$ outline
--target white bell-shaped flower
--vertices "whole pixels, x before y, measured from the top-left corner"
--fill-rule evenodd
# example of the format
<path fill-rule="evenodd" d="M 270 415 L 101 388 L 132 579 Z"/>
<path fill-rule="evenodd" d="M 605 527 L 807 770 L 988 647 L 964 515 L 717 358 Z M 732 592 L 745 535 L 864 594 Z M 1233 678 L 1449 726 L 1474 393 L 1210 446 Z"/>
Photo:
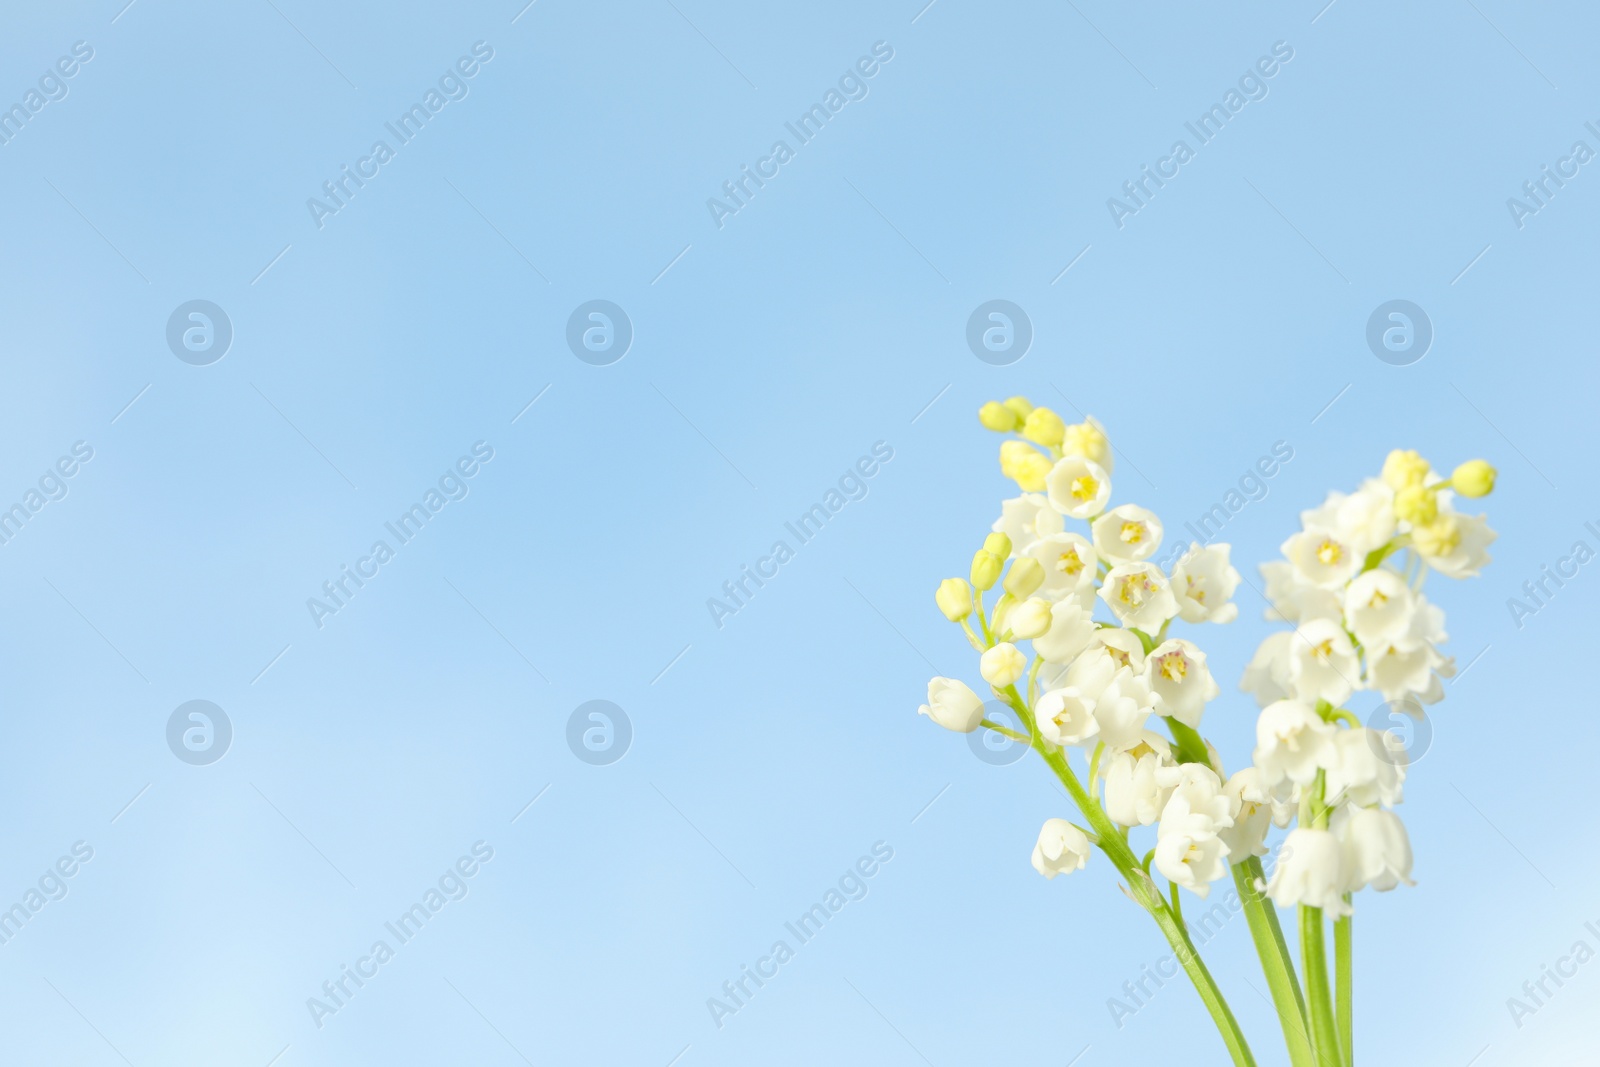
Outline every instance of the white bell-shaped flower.
<path fill-rule="evenodd" d="M 1292 700 L 1281 700 L 1269 705 L 1261 712 L 1256 726 L 1257 744 L 1253 757 L 1254 765 L 1260 769 L 1263 786 L 1277 794 L 1285 783 L 1301 786 L 1311 784 L 1319 770 L 1327 767 L 1333 757 L 1333 736 L 1335 729 L 1306 704 Z"/>
<path fill-rule="evenodd" d="M 1080 456 L 1068 455 L 1055 464 L 1046 477 L 1046 490 L 1049 503 L 1058 512 L 1076 519 L 1090 519 L 1103 511 L 1111 493 L 1111 480 L 1105 469 L 1093 461 Z"/>
<path fill-rule="evenodd" d="M 1084 833 L 1065 819 L 1054 818 L 1045 820 L 1032 853 L 1032 866 L 1049 880 L 1060 874 L 1077 871 L 1085 867 L 1092 846 Z"/>
<path fill-rule="evenodd" d="M 1252 765 L 1236 772 L 1229 778 L 1224 788 L 1237 807 L 1231 826 L 1218 831 L 1228 851 L 1231 862 L 1240 862 L 1252 855 L 1266 854 L 1265 838 L 1273 821 L 1274 811 L 1273 799 L 1263 784 L 1260 770 Z"/>
<path fill-rule="evenodd" d="M 1203 546 L 1194 544 L 1172 569 L 1171 585 L 1178 604 L 1180 616 L 1186 622 L 1230 623 L 1237 617 L 1238 607 L 1231 600 L 1242 576 L 1230 563 L 1231 545 L 1225 544 Z"/>
<path fill-rule="evenodd" d="M 1337 708 L 1349 698 L 1360 678 L 1360 664 L 1350 639 L 1339 622 L 1329 619 L 1314 619 L 1300 624 L 1288 646 L 1289 664 L 1289 681 L 1296 697 L 1305 702 L 1326 701 Z"/>
<path fill-rule="evenodd" d="M 1125 504 L 1111 509 L 1095 520 L 1091 527 L 1095 547 L 1101 556 L 1113 564 L 1139 562 L 1150 558 L 1158 550 L 1163 534 L 1163 525 L 1154 513 L 1137 505 Z"/>
<path fill-rule="evenodd" d="M 1345 891 L 1352 892 L 1368 886 L 1380 892 L 1392 890 L 1400 884 L 1414 885 L 1411 875 L 1413 858 L 1408 836 L 1402 821 L 1394 812 L 1372 807 L 1350 807 L 1335 814 L 1334 830 L 1342 845 L 1344 855 Z"/>
<path fill-rule="evenodd" d="M 1321 908 L 1332 918 L 1351 912 L 1342 897 L 1345 887 L 1344 850 L 1334 834 L 1324 829 L 1297 827 L 1287 836 L 1279 853 L 1266 893 L 1279 908 L 1286 908 L 1298 905 Z"/>
<path fill-rule="evenodd" d="M 1088 540 L 1077 533 L 1059 532 L 1034 541 L 1026 550 L 1027 555 L 1037 560 L 1043 568 L 1045 578 L 1037 594 L 1053 601 L 1070 598 L 1080 601 L 1087 607 L 1092 607 L 1095 579 L 1098 574 L 1099 555 Z"/>
<path fill-rule="evenodd" d="M 1025 554 L 1033 544 L 1041 538 L 1060 533 L 1064 528 L 1064 517 L 1051 506 L 1043 493 L 1024 493 L 1020 496 L 1003 501 L 1001 517 L 992 524 L 992 531 L 1006 534 L 1011 543 L 1014 556 Z"/>
<path fill-rule="evenodd" d="M 1417 605 L 1415 596 L 1401 574 L 1387 567 L 1379 567 L 1356 576 L 1346 588 L 1343 600 L 1344 618 L 1349 629 L 1364 647 L 1370 647 L 1399 638 L 1410 630 Z"/>
<path fill-rule="evenodd" d="M 961 681 L 942 677 L 935 677 L 928 683 L 928 703 L 919 707 L 919 714 L 927 716 L 940 726 L 956 732 L 970 733 L 977 729 L 984 715 L 983 702 L 973 690 Z"/>
<path fill-rule="evenodd" d="M 1159 714 L 1170 716 L 1191 727 L 1198 727 L 1206 703 L 1215 698 L 1220 691 L 1207 666 L 1206 656 L 1193 643 L 1180 639 L 1171 639 L 1155 647 L 1146 659 L 1144 673 L 1156 698 L 1156 709 Z"/>
<path fill-rule="evenodd" d="M 1046 691 L 1035 704 L 1034 713 L 1040 733 L 1048 741 L 1058 746 L 1083 745 L 1097 739 L 1099 728 L 1094 712 L 1094 700 L 1071 686 Z"/>
<path fill-rule="evenodd" d="M 1149 634 L 1157 633 L 1163 624 L 1178 614 L 1178 605 L 1167 578 L 1156 565 L 1148 562 L 1117 564 L 1107 573 L 1097 595 L 1105 602 L 1122 626 L 1138 629 Z"/>

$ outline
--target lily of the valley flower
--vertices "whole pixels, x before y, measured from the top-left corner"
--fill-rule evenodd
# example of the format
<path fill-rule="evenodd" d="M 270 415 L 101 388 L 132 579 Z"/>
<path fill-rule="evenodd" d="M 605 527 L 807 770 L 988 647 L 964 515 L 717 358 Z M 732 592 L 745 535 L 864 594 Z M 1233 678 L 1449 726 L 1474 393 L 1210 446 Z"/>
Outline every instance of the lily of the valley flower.
<path fill-rule="evenodd" d="M 1080 456 L 1067 455 L 1054 465 L 1044 480 L 1049 503 L 1057 511 L 1076 519 L 1089 519 L 1103 511 L 1111 493 L 1111 481 L 1105 469 L 1093 461 Z"/>
<path fill-rule="evenodd" d="M 1194 544 L 1172 569 L 1171 585 L 1178 604 L 1181 618 L 1186 622 L 1230 623 L 1237 617 L 1238 609 L 1231 599 L 1241 579 L 1237 570 L 1230 563 L 1231 546 L 1224 544 L 1205 546 Z"/>
<path fill-rule="evenodd" d="M 1158 735 L 1146 731 L 1134 747 L 1110 755 L 1104 765 L 1104 809 L 1113 822 L 1126 826 L 1150 825 L 1158 820 L 1173 787 L 1169 772 L 1173 766 L 1168 743 Z"/>
<path fill-rule="evenodd" d="M 1363 555 L 1333 531 L 1317 527 L 1309 527 L 1285 540 L 1282 550 L 1294 568 L 1298 578 L 1308 584 L 1336 590 L 1357 573 L 1363 561 Z"/>
<path fill-rule="evenodd" d="M 1040 538 L 1062 533 L 1064 522 L 1062 514 L 1049 505 L 1048 499 L 1041 493 L 1024 493 L 1020 496 L 1002 501 L 1001 517 L 993 523 L 991 530 L 1007 534 L 1015 553 L 1025 553 Z"/>
<path fill-rule="evenodd" d="M 1323 700 L 1335 706 L 1342 704 L 1352 693 L 1360 674 L 1360 665 L 1351 641 L 1341 625 L 1331 619 L 1313 619 L 1300 625 L 1288 647 L 1290 685 L 1299 699 L 1308 702 Z"/>
<path fill-rule="evenodd" d="M 972 689 L 960 681 L 943 677 L 935 677 L 928 683 L 928 703 L 919 707 L 919 714 L 927 716 L 939 725 L 955 732 L 970 733 L 977 729 L 984 715 L 983 702 Z"/>
<path fill-rule="evenodd" d="M 1098 594 L 1123 626 L 1141 630 L 1151 634 L 1158 632 L 1163 624 L 1178 614 L 1178 605 L 1166 577 L 1159 568 L 1148 562 L 1117 564 L 1107 574 Z"/>
<path fill-rule="evenodd" d="M 1445 576 L 1458 579 L 1477 576 L 1491 558 L 1487 548 L 1497 539 L 1498 534 L 1487 525 L 1486 516 L 1470 516 L 1463 514 L 1455 514 L 1448 517 L 1454 522 L 1454 535 L 1443 542 L 1435 543 L 1432 553 L 1421 539 L 1417 541 L 1417 547 L 1422 551 L 1429 566 Z"/>
<path fill-rule="evenodd" d="M 1016 682 L 1027 669 L 1027 658 L 1011 642 L 1001 642 L 986 650 L 980 658 L 980 673 L 989 684 L 998 688 L 1003 688 Z"/>
<path fill-rule="evenodd" d="M 1129 504 L 1112 508 L 1094 521 L 1091 527 L 1096 550 L 1112 564 L 1138 562 L 1149 558 L 1158 550 L 1163 534 L 1163 526 L 1155 514 L 1141 507 Z"/>
<path fill-rule="evenodd" d="M 1284 908 L 1300 905 L 1323 909 L 1330 918 L 1351 913 L 1351 909 L 1344 903 L 1345 879 L 1344 850 L 1334 834 L 1324 829 L 1298 827 L 1286 837 L 1266 891 L 1277 907 Z"/>
<path fill-rule="evenodd" d="M 1037 597 L 1032 597 L 1019 604 L 1012 606 L 1004 616 L 1004 624 L 1017 639 L 1032 639 L 1036 640 L 1047 632 L 1052 624 L 1052 613 L 1053 605 L 1047 600 Z"/>
<path fill-rule="evenodd" d="M 1343 849 L 1345 890 L 1351 892 L 1369 886 L 1380 892 L 1392 890 L 1401 883 L 1414 885 L 1411 875 L 1413 858 L 1408 836 L 1401 820 L 1395 813 L 1378 808 L 1356 806 L 1342 810 L 1336 819 L 1334 829 Z"/>
<path fill-rule="evenodd" d="M 1198 727 L 1205 704 L 1218 695 L 1219 689 L 1207 666 L 1205 654 L 1189 641 L 1173 638 L 1157 646 L 1145 660 L 1145 674 L 1155 695 L 1157 712 L 1177 719 L 1190 727 Z"/>
<path fill-rule="evenodd" d="M 1026 554 L 1040 563 L 1044 573 L 1044 581 L 1037 593 L 1053 601 L 1070 597 L 1078 600 L 1088 606 L 1092 606 L 1099 556 L 1088 540 L 1076 533 L 1056 533 L 1039 539 L 1027 547 Z"/>
<path fill-rule="evenodd" d="M 1264 708 L 1256 723 L 1257 744 L 1252 761 L 1261 772 L 1262 785 L 1277 793 L 1285 782 L 1300 786 L 1310 785 L 1319 770 L 1327 766 L 1332 760 L 1334 727 L 1322 719 L 1310 706 L 1293 700 L 1279 700 Z"/>
<path fill-rule="evenodd" d="M 1034 652 L 1049 663 L 1066 664 L 1078 657 L 1095 637 L 1096 629 L 1089 610 L 1077 600 L 1068 598 L 1051 605 L 1049 626 L 1046 632 L 1032 639 Z"/>
<path fill-rule="evenodd" d="M 1364 806 L 1382 804 L 1391 807 L 1401 801 L 1407 759 L 1405 747 L 1397 735 L 1391 732 L 1359 727 L 1335 731 L 1325 782 L 1325 794 L 1329 803 L 1341 800 Z"/>
<path fill-rule="evenodd" d="M 1262 782 L 1261 771 L 1252 765 L 1236 772 L 1228 779 L 1224 790 L 1235 802 L 1237 810 L 1231 826 L 1219 831 L 1219 835 L 1227 849 L 1232 862 L 1241 862 L 1248 856 L 1266 854 L 1265 838 L 1273 821 L 1275 811 L 1272 799 Z"/>
<path fill-rule="evenodd" d="M 1035 706 L 1035 717 L 1041 735 L 1048 741 L 1058 746 L 1085 744 L 1096 738 L 1099 728 L 1094 712 L 1094 700 L 1073 686 L 1049 690 L 1039 698 Z"/>
<path fill-rule="evenodd" d="M 1066 820 L 1052 817 L 1044 822 L 1032 854 L 1032 866 L 1049 880 L 1063 873 L 1070 873 L 1083 868 L 1087 862 L 1091 846 L 1086 835 Z"/>
<path fill-rule="evenodd" d="M 1350 629 L 1363 646 L 1370 647 L 1398 638 L 1409 630 L 1416 607 L 1416 598 L 1402 575 L 1388 568 L 1376 568 L 1360 575 L 1349 583 L 1343 596 L 1343 612 Z"/>
<path fill-rule="evenodd" d="M 1211 882 L 1226 876 L 1229 867 L 1228 850 L 1216 831 L 1204 827 L 1199 820 L 1187 820 L 1169 832 L 1165 830 L 1166 822 L 1163 818 L 1163 831 L 1158 838 L 1153 861 L 1158 870 L 1172 882 L 1189 890 L 1203 899 L 1208 896 Z"/>
<path fill-rule="evenodd" d="M 1109 748 L 1116 751 L 1137 745 L 1144 733 L 1144 726 L 1155 707 L 1155 697 L 1144 678 L 1125 668 L 1119 668 L 1101 692 L 1095 696 L 1094 711 L 1101 737 Z"/>

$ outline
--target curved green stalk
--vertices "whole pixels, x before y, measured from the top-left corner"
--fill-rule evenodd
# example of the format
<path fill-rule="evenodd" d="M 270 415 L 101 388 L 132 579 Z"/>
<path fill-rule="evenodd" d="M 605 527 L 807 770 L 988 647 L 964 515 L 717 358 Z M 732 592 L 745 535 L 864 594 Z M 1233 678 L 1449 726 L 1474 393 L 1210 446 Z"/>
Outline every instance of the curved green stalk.
<path fill-rule="evenodd" d="M 1256 1067 L 1248 1043 L 1221 991 L 1190 938 L 1149 875 L 1145 873 L 1116 824 L 1106 814 L 1096 799 L 1086 791 L 1069 765 L 1064 750 L 1047 747 L 1032 723 L 1032 715 L 1013 685 L 997 691 L 1029 725 L 1034 748 L 1055 773 L 1098 837 L 1098 845 L 1127 881 L 1129 893 L 1156 921 L 1197 991 L 1219 1031 L 1236 1067 Z"/>
<path fill-rule="evenodd" d="M 1258 880 L 1265 881 L 1259 858 L 1251 857 L 1245 862 L 1232 866 L 1233 876 L 1282 1028 L 1292 1067 L 1315 1067 L 1302 994 L 1291 957 L 1273 906 L 1255 887 Z"/>

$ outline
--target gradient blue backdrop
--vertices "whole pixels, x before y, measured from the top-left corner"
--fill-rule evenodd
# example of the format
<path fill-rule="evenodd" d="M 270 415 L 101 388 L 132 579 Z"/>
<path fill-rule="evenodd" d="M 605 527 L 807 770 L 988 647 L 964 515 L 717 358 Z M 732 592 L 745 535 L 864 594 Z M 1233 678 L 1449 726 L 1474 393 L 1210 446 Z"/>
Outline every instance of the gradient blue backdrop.
<path fill-rule="evenodd" d="M 1165 949 L 1102 864 L 1047 884 L 1027 864 L 1039 822 L 1067 809 L 1036 760 L 995 768 L 914 714 L 932 672 L 976 678 L 972 655 L 931 604 L 937 579 L 961 571 L 1008 490 L 975 408 L 1012 393 L 1101 418 L 1121 452 L 1117 496 L 1156 508 L 1173 528 L 1205 511 L 1277 440 L 1295 456 L 1225 531 L 1248 577 L 1330 487 L 1351 487 L 1400 444 L 1449 464 L 1481 454 L 1502 469 L 1488 511 L 1501 536 L 1483 580 L 1431 583 L 1462 666 L 1406 791 L 1419 887 L 1360 901 L 1356 1049 L 1366 1063 L 1592 1063 L 1600 964 L 1588 966 L 1519 1030 L 1504 1002 L 1600 921 L 1592 834 L 1595 563 L 1518 628 L 1505 603 L 1596 521 L 1594 256 L 1600 178 L 1589 165 L 1519 230 L 1505 203 L 1600 120 L 1592 8 L 1484 0 L 1211 4 L 829 2 L 756 7 L 703 0 L 318 5 L 299 0 L 93 2 L 9 6 L 0 36 L 0 104 L 18 101 L 79 40 L 94 56 L 0 151 L 6 419 L 0 422 L 0 498 L 9 506 L 80 440 L 94 456 L 0 552 L 6 675 L 0 906 L 10 905 L 79 840 L 94 856 L 0 951 L 0 1060 L 34 1064 L 892 1064 L 1224 1062 L 1193 991 L 1174 983 L 1119 1030 L 1105 1002 Z M 305 605 L 477 441 L 495 455 L 428 527 L 319 630 Z M 1105 204 L 1281 40 L 1294 54 L 1255 101 L 1120 230 Z M 705 1004 L 879 840 L 894 852 L 854 901 L 719 1030 Z M 305 1005 L 478 840 L 494 853 L 453 901 L 319 1029 Z M 879 440 L 894 459 L 720 630 L 705 605 Z M 318 228 L 305 204 L 481 40 L 494 59 L 338 213 Z M 854 101 L 720 229 L 705 206 L 879 41 L 894 52 Z M 1233 684 L 1268 625 L 1244 586 L 1239 623 L 1202 633 L 1224 691 L 1206 721 L 1232 766 L 1248 759 L 1255 709 Z M 1207 951 L 1264 1064 L 1284 1060 L 1243 922 Z M 1036 334 L 1020 363 L 990 367 L 966 348 L 968 314 L 994 297 L 1022 305 Z M 1423 306 L 1437 335 L 1420 363 L 1380 363 L 1363 338 L 1373 308 L 1399 297 Z M 624 307 L 636 336 L 620 363 L 591 367 L 566 347 L 567 316 L 591 298 Z M 192 698 L 224 707 L 235 734 L 220 762 L 190 767 L 166 746 L 168 715 Z M 192 367 L 167 348 L 167 317 L 191 298 L 225 308 L 235 337 L 219 363 Z M 620 762 L 591 767 L 567 747 L 568 716 L 592 698 L 625 708 L 634 738 Z"/>

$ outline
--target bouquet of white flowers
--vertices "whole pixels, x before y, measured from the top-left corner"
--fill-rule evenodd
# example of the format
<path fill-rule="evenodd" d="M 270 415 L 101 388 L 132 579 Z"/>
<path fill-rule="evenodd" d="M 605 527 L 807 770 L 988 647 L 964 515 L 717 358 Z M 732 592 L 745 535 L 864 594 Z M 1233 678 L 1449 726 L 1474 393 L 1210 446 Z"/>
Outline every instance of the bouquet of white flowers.
<path fill-rule="evenodd" d="M 1000 445 L 1001 471 L 1020 485 L 972 560 L 969 578 L 942 581 L 935 601 L 979 653 L 979 675 L 1019 718 L 1025 734 L 985 717 L 984 700 L 959 679 L 933 678 L 921 713 L 952 731 L 994 730 L 1031 747 L 1060 780 L 1087 826 L 1060 817 L 1045 820 L 1031 858 L 1046 879 L 1083 869 L 1096 848 L 1116 868 L 1128 895 L 1154 918 L 1199 993 L 1236 1064 L 1254 1064 L 1246 1039 L 1191 937 L 1182 913 L 1183 891 L 1205 899 L 1216 881 L 1231 876 L 1279 1015 L 1290 1059 L 1296 1067 L 1347 1067 L 1352 1061 L 1352 894 L 1411 884 L 1412 853 L 1406 831 L 1396 812 L 1408 764 L 1397 735 L 1368 728 L 1344 706 L 1356 691 L 1376 691 L 1393 707 L 1420 717 L 1422 704 L 1439 701 L 1454 661 L 1443 653 L 1443 613 L 1420 592 L 1429 570 L 1460 579 L 1479 573 L 1495 535 L 1483 519 L 1455 511 L 1455 497 L 1481 497 L 1492 491 L 1496 471 L 1482 459 L 1464 463 L 1444 479 L 1417 452 L 1396 450 L 1354 493 L 1333 492 L 1282 545 L 1284 559 L 1262 565 L 1268 618 L 1290 624 L 1264 641 L 1240 681 L 1261 705 L 1251 763 L 1230 774 L 1200 730 L 1205 705 L 1220 693 L 1199 646 L 1168 633 L 1172 623 L 1228 623 L 1238 615 L 1232 599 L 1240 580 L 1226 544 L 1192 544 L 1167 573 L 1152 560 L 1163 539 L 1158 516 L 1132 503 L 1111 507 L 1113 451 L 1098 422 L 1067 425 L 1054 413 L 1017 397 L 984 405 L 979 420 L 992 431 L 1021 435 Z M 1301 972 L 1296 971 L 1275 908 L 1297 907 Z M 1273 825 L 1288 829 L 1269 881 L 1260 863 Z M 1324 924 L 1334 925 L 1335 980 L 1329 981 Z M 983 597 L 998 584 L 1002 591 L 990 609 Z"/>

